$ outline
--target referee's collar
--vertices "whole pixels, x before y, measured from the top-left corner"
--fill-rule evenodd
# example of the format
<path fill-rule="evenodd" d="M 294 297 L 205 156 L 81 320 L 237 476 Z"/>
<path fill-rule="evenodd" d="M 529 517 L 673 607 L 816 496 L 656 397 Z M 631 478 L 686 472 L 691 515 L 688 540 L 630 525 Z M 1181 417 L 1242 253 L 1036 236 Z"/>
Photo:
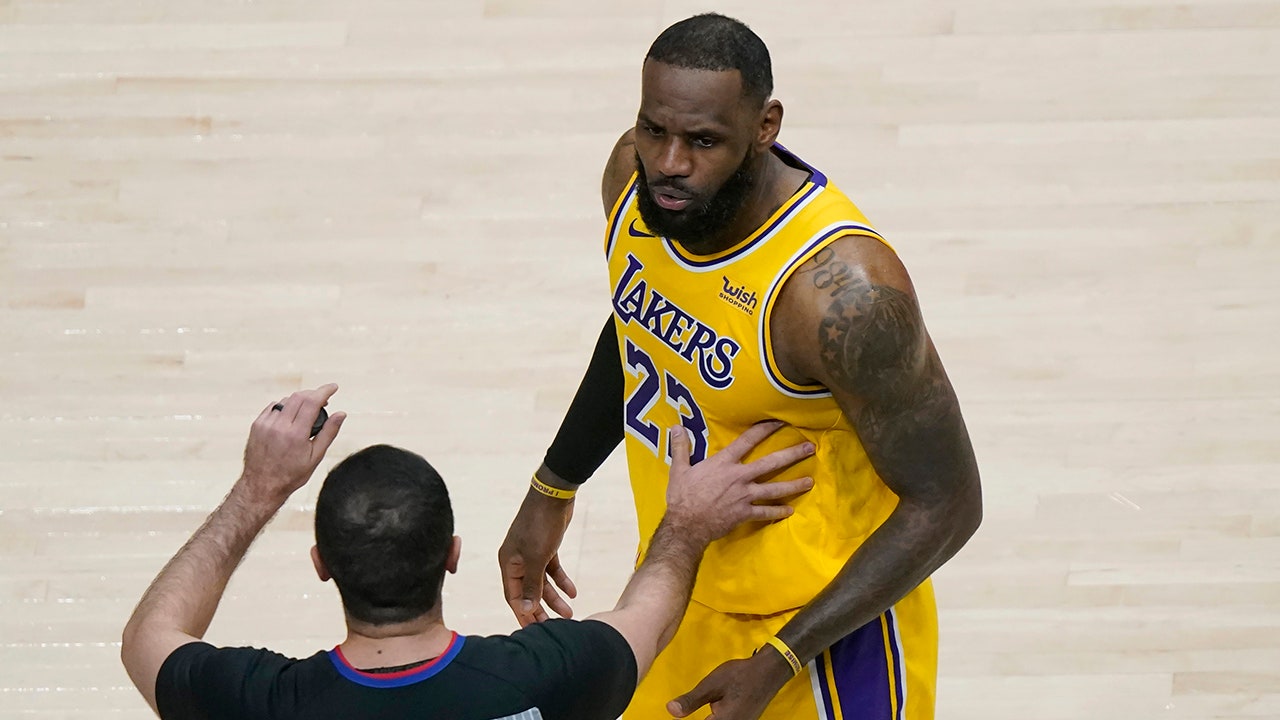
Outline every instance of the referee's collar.
<path fill-rule="evenodd" d="M 367 687 L 380 688 L 390 688 L 401 687 L 423 681 L 435 675 L 445 668 L 459 653 L 466 638 L 453 631 L 449 646 L 440 656 L 425 664 L 395 673 L 371 673 L 362 671 L 352 666 L 343 654 L 339 646 L 328 652 L 328 657 L 340 675 L 353 682 Z"/>

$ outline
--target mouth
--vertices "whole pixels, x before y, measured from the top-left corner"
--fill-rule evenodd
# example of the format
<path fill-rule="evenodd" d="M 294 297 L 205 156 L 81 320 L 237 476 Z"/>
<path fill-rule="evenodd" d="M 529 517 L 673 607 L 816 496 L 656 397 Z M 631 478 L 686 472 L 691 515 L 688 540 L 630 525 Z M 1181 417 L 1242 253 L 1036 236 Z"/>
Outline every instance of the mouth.
<path fill-rule="evenodd" d="M 682 210 L 691 202 L 692 196 L 688 193 L 668 187 L 653 187 L 650 191 L 652 197 L 659 206 L 670 211 L 677 211 Z"/>

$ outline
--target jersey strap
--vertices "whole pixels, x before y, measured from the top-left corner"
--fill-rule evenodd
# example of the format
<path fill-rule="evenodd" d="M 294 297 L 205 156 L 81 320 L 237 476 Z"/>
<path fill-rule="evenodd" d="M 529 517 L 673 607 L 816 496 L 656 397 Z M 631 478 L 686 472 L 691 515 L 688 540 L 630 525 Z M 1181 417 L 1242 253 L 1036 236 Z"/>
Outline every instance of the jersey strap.
<path fill-rule="evenodd" d="M 774 388 L 785 395 L 798 399 L 830 397 L 831 392 L 822 385 L 800 385 L 787 379 L 778 367 L 770 332 L 772 312 L 776 299 L 787 280 L 805 263 L 835 242 L 843 238 L 853 236 L 863 236 L 877 239 L 892 250 L 887 241 L 873 228 L 864 224 L 846 221 L 828 226 L 817 233 L 796 252 L 771 283 L 765 295 L 759 333 L 761 354 L 769 381 Z"/>

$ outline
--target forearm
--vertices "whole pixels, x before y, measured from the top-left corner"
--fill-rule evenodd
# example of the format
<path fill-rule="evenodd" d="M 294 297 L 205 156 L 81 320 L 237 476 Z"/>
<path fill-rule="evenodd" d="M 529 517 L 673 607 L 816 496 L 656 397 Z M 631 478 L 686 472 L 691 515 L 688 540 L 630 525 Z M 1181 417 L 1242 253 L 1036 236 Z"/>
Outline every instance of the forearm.
<path fill-rule="evenodd" d="M 673 637 L 688 605 L 700 563 L 708 543 L 697 531 L 664 520 L 656 530 L 643 561 L 625 588 L 614 610 L 594 617 L 615 627 L 626 639 L 634 652 L 640 676 L 644 676 L 653 660 Z"/>
<path fill-rule="evenodd" d="M 280 504 L 254 499 L 238 482 L 229 495 L 158 575 L 141 599 L 125 629 L 126 642 L 140 629 L 159 626 L 180 631 L 197 638 L 202 637 L 211 622 L 229 578 L 244 556 L 253 540 L 279 509 Z"/>
<path fill-rule="evenodd" d="M 632 608 L 640 609 L 663 627 L 658 643 L 664 647 L 677 628 L 689 601 L 700 564 L 708 542 L 688 530 L 664 521 L 656 530 L 643 561 L 619 598 L 617 609 Z"/>
<path fill-rule="evenodd" d="M 981 519 L 980 499 L 975 488 L 972 492 L 959 493 L 948 502 L 930 505 L 903 500 L 885 521 L 852 556 L 832 582 L 809 603 L 777 634 L 792 650 L 805 663 L 840 639 L 871 621 L 918 586 L 956 553 L 972 535 Z"/>
<path fill-rule="evenodd" d="M 623 375 L 614 322 L 611 314 L 600 332 L 591 360 L 573 400 L 547 453 L 539 476 L 545 483 L 558 479 L 572 487 L 587 480 L 623 439 Z M 543 477 L 547 470 L 552 475 Z"/>

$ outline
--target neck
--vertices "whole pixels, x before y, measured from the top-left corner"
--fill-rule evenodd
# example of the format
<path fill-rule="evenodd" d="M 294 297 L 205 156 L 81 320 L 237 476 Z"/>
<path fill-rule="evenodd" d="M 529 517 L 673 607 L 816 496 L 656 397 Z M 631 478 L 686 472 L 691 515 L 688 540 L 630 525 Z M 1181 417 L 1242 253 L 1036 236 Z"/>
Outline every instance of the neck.
<path fill-rule="evenodd" d="M 359 669 L 368 669 L 401 666 L 437 657 L 446 651 L 452 639 L 452 631 L 446 627 L 438 609 L 422 617 L 402 623 L 373 626 L 347 617 L 348 633 L 347 638 L 340 646 L 343 654 L 351 665 Z"/>
<path fill-rule="evenodd" d="M 807 179 L 808 173 L 788 165 L 771 150 L 760 156 L 758 164 L 754 169 L 756 180 L 734 220 L 713 239 L 698 243 L 688 243 L 676 240 L 689 252 L 696 255 L 712 255 L 733 247 L 757 229 L 787 201 Z"/>

